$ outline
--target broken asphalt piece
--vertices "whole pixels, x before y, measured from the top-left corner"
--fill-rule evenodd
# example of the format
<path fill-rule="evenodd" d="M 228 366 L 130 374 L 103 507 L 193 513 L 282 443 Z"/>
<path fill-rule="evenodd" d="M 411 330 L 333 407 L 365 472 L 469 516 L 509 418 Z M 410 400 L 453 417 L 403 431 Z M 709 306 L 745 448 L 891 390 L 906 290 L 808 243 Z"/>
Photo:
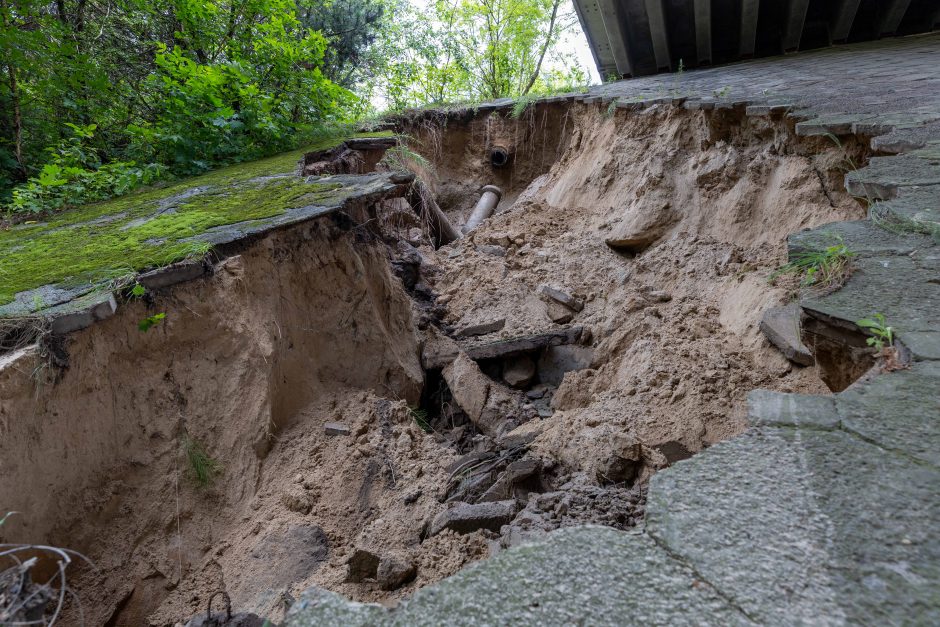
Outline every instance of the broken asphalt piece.
<path fill-rule="evenodd" d="M 465 326 L 457 333 L 458 337 L 469 337 L 485 335 L 499 331 L 503 329 L 506 321 L 504 317 L 493 320 Z"/>
<path fill-rule="evenodd" d="M 471 504 L 467 503 L 458 503 L 437 515 L 432 522 L 428 534 L 432 536 L 448 529 L 460 534 L 466 534 L 483 529 L 498 532 L 502 526 L 509 523 L 514 517 L 517 507 L 515 500 Z"/>
<path fill-rule="evenodd" d="M 576 312 L 582 311 L 584 306 L 583 301 L 562 290 L 543 283 L 537 290 L 539 294 Z"/>
<path fill-rule="evenodd" d="M 760 329 L 771 343 L 776 347 L 791 361 L 800 365 L 807 366 L 813 365 L 815 360 L 812 354 L 802 341 L 800 332 L 801 308 L 799 304 L 794 303 L 789 305 L 771 308 L 765 312 L 759 325 Z"/>
<path fill-rule="evenodd" d="M 339 435 L 342 436 L 348 436 L 351 432 L 350 428 L 345 424 L 337 422 L 327 422 L 324 426 L 326 435 L 335 436 Z"/>

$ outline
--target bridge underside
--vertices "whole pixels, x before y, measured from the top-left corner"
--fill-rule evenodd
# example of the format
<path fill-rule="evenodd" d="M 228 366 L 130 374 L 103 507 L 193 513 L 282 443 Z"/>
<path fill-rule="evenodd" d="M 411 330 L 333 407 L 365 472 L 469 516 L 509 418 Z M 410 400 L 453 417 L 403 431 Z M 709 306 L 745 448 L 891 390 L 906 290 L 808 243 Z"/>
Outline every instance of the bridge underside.
<path fill-rule="evenodd" d="M 573 0 L 602 78 L 618 78 L 653 74 L 687 68 L 726 63 L 759 56 L 768 56 L 844 43 L 932 31 L 940 26 L 940 0 Z"/>

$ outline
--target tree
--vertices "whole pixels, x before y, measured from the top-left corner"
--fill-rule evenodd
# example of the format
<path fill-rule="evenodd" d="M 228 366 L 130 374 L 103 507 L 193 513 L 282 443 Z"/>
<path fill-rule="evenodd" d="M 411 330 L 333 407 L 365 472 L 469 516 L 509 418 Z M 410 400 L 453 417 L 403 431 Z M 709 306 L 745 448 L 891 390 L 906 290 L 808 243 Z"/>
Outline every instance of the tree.
<path fill-rule="evenodd" d="M 576 66 L 571 56 L 558 49 L 559 38 L 577 22 L 571 7 L 558 0 L 438 0 L 431 6 L 432 20 L 407 5 L 399 6 L 394 28 L 388 37 L 388 59 L 380 85 L 380 95 L 393 110 L 424 104 L 521 96 L 529 93 L 549 91 L 559 86 L 584 80 L 584 74 Z M 550 57 L 557 68 L 550 70 L 545 66 Z M 567 66 L 568 71 L 557 71 L 559 65 Z"/>

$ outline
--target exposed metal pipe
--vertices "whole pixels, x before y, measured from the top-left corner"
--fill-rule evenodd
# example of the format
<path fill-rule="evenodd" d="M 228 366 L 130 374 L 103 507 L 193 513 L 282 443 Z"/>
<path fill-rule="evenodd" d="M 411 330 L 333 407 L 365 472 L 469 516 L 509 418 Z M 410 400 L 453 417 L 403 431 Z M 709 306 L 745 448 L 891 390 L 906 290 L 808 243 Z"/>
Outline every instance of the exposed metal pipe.
<path fill-rule="evenodd" d="M 493 214 L 502 196 L 502 192 L 500 188 L 492 185 L 488 185 L 482 188 L 482 194 L 465 225 L 462 230 L 466 234 L 478 227 L 482 222 Z"/>

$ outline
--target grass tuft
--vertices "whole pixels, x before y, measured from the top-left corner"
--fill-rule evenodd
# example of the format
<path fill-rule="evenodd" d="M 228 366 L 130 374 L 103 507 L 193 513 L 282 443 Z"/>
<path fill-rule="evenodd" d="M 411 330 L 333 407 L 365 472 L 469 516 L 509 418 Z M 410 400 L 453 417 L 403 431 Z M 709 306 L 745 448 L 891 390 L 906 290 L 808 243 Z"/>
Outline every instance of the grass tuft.
<path fill-rule="evenodd" d="M 790 261 L 776 270 L 768 278 L 773 285 L 781 276 L 792 275 L 799 277 L 801 288 L 827 292 L 840 288 L 850 276 L 853 268 L 853 260 L 856 254 L 848 249 L 840 237 L 836 237 L 836 242 L 822 249 L 803 252 L 793 254 Z"/>
<path fill-rule="evenodd" d="M 200 487 L 205 488 L 209 486 L 213 481 L 222 471 L 222 464 L 210 456 L 201 443 L 184 434 L 183 439 L 183 446 L 192 476 L 195 481 Z"/>

